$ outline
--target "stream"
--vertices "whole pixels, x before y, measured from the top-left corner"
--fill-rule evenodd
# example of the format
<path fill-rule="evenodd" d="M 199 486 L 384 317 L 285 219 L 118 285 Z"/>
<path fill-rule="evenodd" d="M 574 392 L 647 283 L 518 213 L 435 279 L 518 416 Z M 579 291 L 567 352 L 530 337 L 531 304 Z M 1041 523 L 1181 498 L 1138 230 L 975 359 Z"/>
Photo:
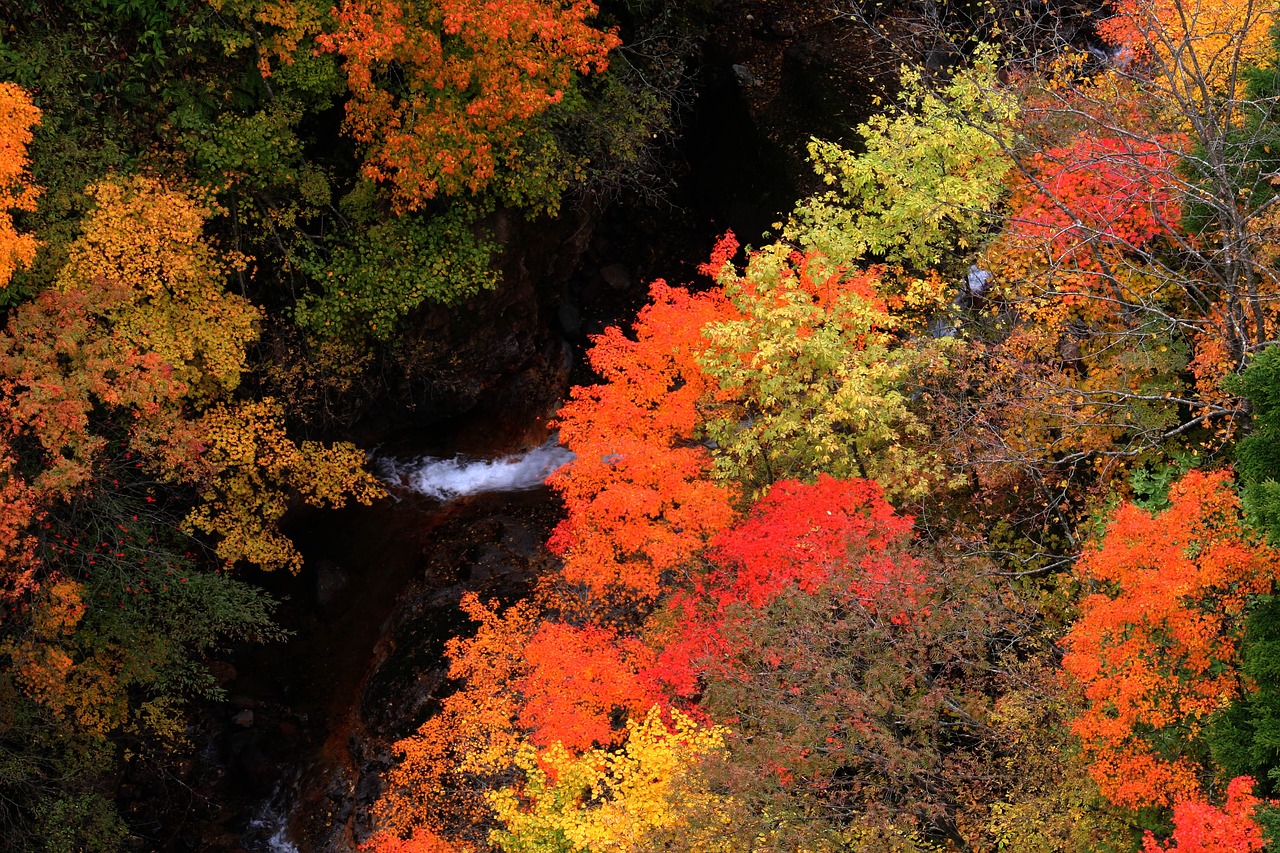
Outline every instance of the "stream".
<path fill-rule="evenodd" d="M 847 129 L 870 113 L 866 74 L 882 67 L 847 23 L 799 2 L 726 3 L 703 47 L 698 98 L 686 117 L 673 171 L 677 182 L 670 205 L 623 204 L 560 221 L 505 225 L 504 284 L 455 315 L 437 311 L 418 318 L 401 343 L 406 352 L 422 351 L 414 369 L 398 379 L 385 419 L 365 426 L 377 470 L 392 496 L 371 506 L 301 514 L 288 530 L 306 560 L 298 577 L 247 574 L 280 602 L 276 620 L 293 633 L 287 642 L 246 648 L 212 663 L 228 701 L 205 709 L 197 742 L 205 744 L 196 767 L 181 778 L 188 816 L 154 849 L 212 850 L 221 853 L 304 853 L 357 850 L 373 830 L 369 810 L 383 790 L 385 771 L 397 761 L 391 746 L 427 720 L 449 689 L 445 642 L 471 629 L 457 602 L 466 591 L 507 604 L 527 594 L 533 580 L 555 564 L 544 545 L 562 510 L 543 478 L 573 457 L 542 426 L 571 384 L 593 381 L 582 357 L 590 335 L 633 318 L 654 278 L 690 283 L 716 237 L 731 228 L 748 239 L 767 228 L 815 179 L 805 160 L 805 146 L 814 131 Z M 757 81 L 746 85 L 739 64 Z"/>
<path fill-rule="evenodd" d="M 281 601 L 277 620 L 294 633 L 287 642 L 246 649 L 229 664 L 235 673 L 226 686 L 229 700 L 217 710 L 204 760 L 209 768 L 206 801 L 221 807 L 200 833 L 199 849 L 277 853 L 355 849 L 370 833 L 369 808 L 381 792 L 382 774 L 394 761 L 390 745 L 421 725 L 447 688 L 444 641 L 469 629 L 457 602 L 466 590 L 508 603 L 526 594 L 529 582 L 550 564 L 543 545 L 560 512 L 557 501 L 541 481 L 572 457 L 545 430 L 525 439 L 517 450 L 495 445 L 488 453 L 426 455 L 404 450 L 375 455 L 374 465 L 391 496 L 373 505 L 314 515 L 297 524 L 293 534 L 308 564 L 297 578 L 263 575 L 257 579 Z"/>
<path fill-rule="evenodd" d="M 405 460 L 389 457 L 377 458 L 374 466 L 383 481 L 393 488 L 405 489 L 443 501 L 490 492 L 514 492 L 540 488 L 548 475 L 573 460 L 573 454 L 553 436 L 541 445 L 526 451 L 490 459 L 469 457 L 461 454 L 448 458 L 426 456 Z"/>

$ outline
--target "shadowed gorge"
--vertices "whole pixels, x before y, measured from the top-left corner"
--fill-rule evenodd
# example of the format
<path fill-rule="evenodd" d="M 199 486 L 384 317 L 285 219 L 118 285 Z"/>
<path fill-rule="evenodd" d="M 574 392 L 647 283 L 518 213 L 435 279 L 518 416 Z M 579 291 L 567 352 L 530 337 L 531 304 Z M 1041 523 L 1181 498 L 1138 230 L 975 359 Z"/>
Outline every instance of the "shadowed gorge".
<path fill-rule="evenodd" d="M 1276 588 L 1280 575 L 1280 82 L 1275 0 L 693 0 L 129 0 L 0 0 L 0 848 L 41 853 L 133 851 L 455 853 L 1254 853 L 1280 849 Z"/>

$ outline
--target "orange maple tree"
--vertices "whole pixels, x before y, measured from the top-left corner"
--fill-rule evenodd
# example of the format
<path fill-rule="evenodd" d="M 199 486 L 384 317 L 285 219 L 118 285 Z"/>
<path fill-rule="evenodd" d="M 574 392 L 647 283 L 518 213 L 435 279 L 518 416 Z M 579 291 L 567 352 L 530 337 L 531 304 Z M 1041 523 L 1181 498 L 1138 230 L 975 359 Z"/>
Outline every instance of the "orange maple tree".
<path fill-rule="evenodd" d="M 27 149 L 32 139 L 32 128 L 40 122 L 41 113 L 24 90 L 12 83 L 0 82 L 0 289 L 4 288 L 18 268 L 28 266 L 34 259 L 38 243 L 33 235 L 17 233 L 11 211 L 33 211 L 41 190 L 31 182 Z"/>
<path fill-rule="evenodd" d="M 1082 556 L 1076 569 L 1083 582 L 1115 591 L 1094 593 L 1082 601 L 1079 618 L 1065 639 L 1064 670 L 1084 688 L 1085 710 L 1073 723 L 1101 792 L 1114 803 L 1131 808 L 1199 801 L 1204 768 L 1194 757 L 1194 741 L 1207 718 L 1242 690 L 1236 656 L 1249 596 L 1270 592 L 1280 571 L 1280 552 L 1260 541 L 1245 528 L 1229 474 L 1192 471 L 1170 490 L 1170 507 L 1155 516 L 1129 503 L 1117 509 L 1102 541 Z"/>
<path fill-rule="evenodd" d="M 647 710 L 662 701 L 662 694 L 649 676 L 655 653 L 636 638 L 620 638 L 613 631 L 595 626 L 577 627 L 557 622 L 544 622 L 523 646 L 528 671 L 514 683 L 523 700 L 517 717 L 521 726 L 531 732 L 530 740 L 541 748 L 557 743 L 576 753 L 598 746 L 615 745 L 626 731 L 616 724 L 620 711 L 632 719 L 640 719 Z"/>
<path fill-rule="evenodd" d="M 591 0 L 520 0 L 498 3 L 475 0 L 440 0 L 430 3 L 372 2 L 368 0 L 346 0 L 335 12 L 337 32 L 317 37 L 320 46 L 343 56 L 351 97 L 347 106 L 347 126 L 355 139 L 368 147 L 365 175 L 393 184 L 397 206 L 414 211 L 436 195 L 480 191 L 494 179 L 496 172 L 519 162 L 526 122 L 561 100 L 574 75 L 605 70 L 608 51 L 620 43 L 615 34 L 594 29 L 585 22 L 597 12 Z"/>
<path fill-rule="evenodd" d="M 558 416 L 561 440 L 576 453 L 576 460 L 547 481 L 565 500 L 566 512 L 548 544 L 564 558 L 563 578 L 600 596 L 616 592 L 643 598 L 656 598 L 663 572 L 674 570 L 703 548 L 710 537 L 733 521 L 733 487 L 710 481 L 711 452 L 695 440 L 701 420 L 698 404 L 712 384 L 697 360 L 707 345 L 701 330 L 711 321 L 732 316 L 732 309 L 719 292 L 694 295 L 660 281 L 652 284 L 652 303 L 642 310 L 635 324 L 633 341 L 614 326 L 597 338 L 588 358 L 605 383 L 575 389 Z"/>

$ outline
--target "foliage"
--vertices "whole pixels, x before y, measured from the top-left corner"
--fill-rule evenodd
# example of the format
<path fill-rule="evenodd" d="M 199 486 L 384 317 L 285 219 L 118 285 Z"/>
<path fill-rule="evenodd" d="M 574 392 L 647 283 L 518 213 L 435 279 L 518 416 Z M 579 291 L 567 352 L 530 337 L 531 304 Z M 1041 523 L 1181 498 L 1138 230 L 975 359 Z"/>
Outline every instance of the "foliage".
<path fill-rule="evenodd" d="M 875 482 L 819 477 L 816 485 L 778 482 L 742 522 L 717 537 L 709 553 L 714 568 L 671 598 L 650 629 L 661 650 L 655 672 L 679 696 L 695 699 L 711 719 L 728 722 L 730 759 L 710 776 L 735 809 L 730 833 L 735 849 L 895 849 L 887 839 L 898 838 L 904 850 L 944 843 L 972 844 L 994 832 L 1017 833 L 1017 821 L 1036 822 L 1042 835 L 1060 831 L 1037 812 L 1031 791 L 1001 787 L 992 768 L 1005 760 L 1027 771 L 1044 744 L 1016 734 L 1027 712 L 1017 702 L 1046 701 L 1023 685 L 1037 671 L 1047 671 L 1046 648 L 1034 635 L 1031 608 L 991 587 L 979 568 L 917 557 L 911 519 L 896 514 Z M 1003 795 L 1008 823 L 990 826 L 984 808 Z M 1078 829 L 1085 837 L 1106 837 L 1106 820 L 1090 820 Z M 1087 794 L 1076 800 L 1077 822 L 1090 817 Z M 1000 673 L 1003 666 L 1019 672 L 1007 682 Z M 1004 693 L 1008 703 L 997 713 L 994 699 Z M 1050 752 L 1048 775 L 1061 769 Z"/>
<path fill-rule="evenodd" d="M 1059 147 L 1052 147 L 1033 155 L 1027 189 L 1017 191 L 1013 200 L 1012 225 L 1018 239 L 1034 241 L 1056 260 L 1076 253 L 1096 251 L 1098 244 L 1138 248 L 1171 231 L 1182 217 L 1177 194 L 1181 182 L 1176 173 L 1178 138 L 1134 139 L 1125 134 L 1101 136 L 1092 128 Z"/>
<path fill-rule="evenodd" d="M 876 293 L 884 270 L 876 267 L 859 274 L 825 269 L 821 256 L 790 254 L 780 247 L 753 255 L 743 275 L 729 261 L 737 247 L 730 234 L 719 243 L 706 270 L 716 278 L 737 315 L 711 322 L 703 329 L 708 345 L 700 360 L 704 371 L 716 386 L 704 408 L 702 432 L 714 443 L 714 475 L 757 491 L 778 480 L 825 472 L 837 477 L 861 476 L 881 481 L 895 497 L 916 498 L 946 477 L 940 465 L 917 447 L 928 433 L 908 404 L 905 388 L 921 359 L 916 349 L 901 345 L 893 336 L 899 324 Z"/>
<path fill-rule="evenodd" d="M 1244 691 L 1228 706 L 1219 710 L 1211 720 L 1205 735 L 1215 762 L 1227 776 L 1250 776 L 1259 780 L 1263 790 L 1274 790 L 1275 779 L 1271 771 L 1280 765 L 1280 665 L 1280 604 L 1273 595 L 1260 596 L 1250 609 L 1240 645 L 1240 670 L 1250 689 Z"/>
<path fill-rule="evenodd" d="M 428 5 L 346 1 L 336 11 L 336 31 L 316 39 L 323 49 L 342 55 L 351 95 L 347 108 L 348 127 L 355 139 L 369 148 L 363 171 L 372 179 L 391 182 L 400 210 L 417 210 L 437 194 L 475 193 L 518 172 L 517 185 L 533 186 L 554 176 L 537 173 L 536 163 L 527 163 L 521 138 L 528 121 L 561 100 L 575 73 L 605 70 L 607 52 L 619 43 L 615 35 L 592 29 L 584 21 L 597 11 L 588 0 L 528 0 L 515 4 L 483 4 L 468 0 L 450 0 Z M 541 201 L 554 207 L 553 179 Z"/>
<path fill-rule="evenodd" d="M 400 319 L 426 301 L 451 305 L 497 284 L 499 278 L 490 264 L 497 245 L 475 233 L 480 228 L 474 221 L 475 213 L 458 204 L 439 214 L 424 218 L 408 214 L 372 225 L 348 246 L 338 247 L 326 261 L 318 259 L 304 265 L 322 289 L 319 295 L 303 297 L 296 306 L 298 324 L 317 334 L 328 336 L 340 334 L 355 326 L 376 339 L 387 340 L 396 332 Z"/>
<path fill-rule="evenodd" d="M 1252 540 L 1241 522 L 1239 504 L 1226 474 L 1191 471 L 1170 491 L 1170 508 L 1153 516 L 1130 504 L 1118 508 L 1102 541 L 1083 555 L 1077 568 L 1082 581 L 1112 585 L 1114 593 L 1094 592 L 1081 603 L 1081 615 L 1066 638 L 1063 669 L 1083 687 L 1087 708 L 1073 723 L 1100 789 L 1112 802 L 1133 808 L 1199 799 L 1204 771 L 1196 741 L 1212 714 L 1240 693 L 1239 643 L 1249 596 L 1270 592 L 1280 567 L 1280 554 Z"/>
<path fill-rule="evenodd" d="M 1274 22 L 1268 5 L 1250 0 L 1116 0 L 1111 4 L 1116 14 L 1100 23 L 1098 32 L 1118 49 L 1130 52 L 1129 61 L 1152 64 L 1165 79 L 1174 97 L 1200 103 L 1223 93 L 1231 97 L 1242 80 L 1238 71 L 1245 66 L 1263 67 L 1271 57 L 1269 31 Z"/>
<path fill-rule="evenodd" d="M 563 576 L 570 584 L 583 584 L 599 595 L 616 586 L 625 595 L 655 598 L 663 573 L 679 567 L 732 519 L 732 487 L 710 482 L 711 455 L 706 448 L 693 443 L 700 421 L 699 403 L 711 385 L 698 360 L 706 345 L 701 329 L 730 310 L 721 294 L 694 295 L 659 281 L 651 286 L 652 303 L 641 311 L 634 326 L 635 341 L 613 326 L 596 339 L 588 359 L 605 380 L 604 384 L 575 388 L 559 416 L 560 438 L 578 457 L 547 480 L 565 499 L 566 515 L 551 538 L 550 547 L 565 557 Z"/>
<path fill-rule="evenodd" d="M 245 368 L 245 346 L 254 339 L 261 312 L 244 299 L 225 292 L 225 276 L 243 267 L 245 260 L 233 254 L 221 257 L 203 235 L 205 220 L 216 211 L 183 192 L 146 177 L 138 176 L 120 181 L 108 180 L 89 187 L 85 192 L 97 205 L 69 253 L 69 259 L 56 280 L 58 290 L 91 292 L 107 280 L 128 286 L 104 310 L 120 345 L 153 354 L 174 370 L 173 380 L 187 386 L 184 395 L 201 401 L 235 389 Z"/>
<path fill-rule="evenodd" d="M 675 593 L 668 605 L 674 618 L 670 636 L 663 637 L 656 674 L 678 695 L 696 697 L 704 674 L 710 671 L 730 680 L 733 673 L 722 668 L 742 652 L 728 637 L 739 620 L 755 618 L 752 611 L 766 611 L 790 590 L 816 596 L 836 579 L 865 606 L 873 606 L 881 587 L 912 585 L 923 580 L 918 562 L 902 552 L 911 535 L 911 519 L 896 515 L 876 482 L 860 479 L 841 481 L 822 474 L 813 486 L 785 480 L 774 484 L 742 521 L 714 538 L 710 555 L 719 567 L 697 581 L 691 591 Z M 858 563 L 858 576 L 850 581 L 851 564 Z"/>
<path fill-rule="evenodd" d="M 662 697 L 647 674 L 652 664 L 652 653 L 645 645 L 596 626 L 577 627 L 551 621 L 537 622 L 531 606 L 519 604 L 500 615 L 470 594 L 462 600 L 463 609 L 481 625 L 473 638 L 449 640 L 450 676 L 459 688 L 444 699 L 440 712 L 426 721 L 413 736 L 395 744 L 403 759 L 390 775 L 391 789 L 376 807 L 383 833 L 375 843 L 377 850 L 395 850 L 403 837 L 480 841 L 491 823 L 490 810 L 482 795 L 486 788 L 507 777 L 524 749 L 547 748 L 570 757 L 618 744 L 627 735 L 619 720 L 639 718 Z"/>
<path fill-rule="evenodd" d="M 809 154 L 820 177 L 833 189 L 799 203 L 784 233 L 790 239 L 841 264 L 864 262 L 869 256 L 926 268 L 976 247 L 1005 191 L 1004 178 L 1013 165 L 1003 149 L 1012 142 L 1012 129 L 1019 110 L 1017 98 L 997 81 L 999 68 L 994 50 L 982 48 L 974 61 L 939 90 L 929 87 L 920 71 L 905 67 L 902 72 L 902 105 L 895 115 L 880 114 L 858 128 L 866 149 L 856 154 L 833 143 L 813 141 Z"/>
<path fill-rule="evenodd" d="M 1228 784 L 1226 805 L 1221 810 L 1207 803 L 1192 801 L 1178 803 L 1174 808 L 1174 832 L 1169 846 L 1161 846 L 1149 831 L 1144 836 L 1143 853 L 1168 853 L 1175 850 L 1181 853 L 1254 853 L 1263 849 L 1266 843 L 1261 828 L 1253 818 L 1253 812 L 1262 802 L 1251 793 L 1255 781 L 1247 776 L 1237 776 Z"/>
<path fill-rule="evenodd" d="M 662 698 L 648 673 L 653 664 L 653 651 L 636 639 L 618 637 L 612 632 L 596 626 L 577 627 L 545 621 L 528 640 L 523 651 L 529 671 L 514 684 L 522 697 L 518 720 L 536 746 L 546 748 L 558 743 L 574 754 L 596 746 L 615 745 L 622 735 L 615 723 L 620 711 L 635 720 Z"/>
<path fill-rule="evenodd" d="M 26 150 L 32 139 L 32 127 L 40 122 L 40 111 L 22 89 L 10 83 L 0 82 L 0 292 L 4 289 L 17 268 L 30 265 L 34 258 L 38 243 L 34 235 L 17 233 L 11 211 L 33 211 L 40 191 L 32 182 L 29 172 L 29 161 Z"/>
<path fill-rule="evenodd" d="M 270 397 L 256 402 L 230 406 L 220 405 L 207 410 L 199 420 L 186 426 L 184 438 L 202 448 L 200 456 L 177 478 L 196 483 L 203 501 L 184 521 L 185 529 L 218 536 L 216 552 L 229 568 L 243 560 L 270 569 L 285 567 L 297 573 L 303 559 L 277 526 L 289 507 L 291 494 L 299 494 L 308 505 L 319 507 L 340 507 L 350 499 L 367 505 L 383 491 L 365 468 L 365 453 L 348 442 L 327 446 L 315 441 L 294 442 L 286 436 L 282 406 Z"/>
<path fill-rule="evenodd" d="M 490 809 L 483 795 L 513 762 L 522 741 L 516 724 L 519 708 L 514 682 L 524 674 L 523 647 L 535 627 L 535 613 L 528 604 L 518 604 L 502 614 L 482 604 L 475 595 L 465 595 L 461 603 L 465 612 L 480 625 L 472 638 L 455 637 L 446 644 L 450 675 L 461 687 L 443 698 L 439 711 L 423 723 L 415 734 L 393 745 L 402 759 L 387 775 L 388 789 L 376 805 L 374 813 L 380 832 L 371 842 L 376 850 L 396 850 L 401 838 L 443 838 L 449 842 L 484 840 L 488 829 Z"/>
<path fill-rule="evenodd" d="M 1242 373 L 1229 379 L 1226 384 L 1227 389 L 1248 399 L 1252 407 L 1252 431 L 1238 442 L 1236 449 L 1237 469 L 1245 486 L 1244 505 L 1251 519 L 1272 538 L 1273 543 L 1280 542 L 1280 485 L 1276 482 L 1280 477 L 1280 347 L 1271 346 L 1257 354 Z"/>
<path fill-rule="evenodd" d="M 682 849 L 693 851 L 725 850 L 722 840 L 709 833 L 686 834 L 690 816 L 715 810 L 716 795 L 701 784 L 695 772 L 699 762 L 723 752 L 725 731 L 718 727 L 702 727 L 678 711 L 671 711 L 673 725 L 669 726 L 655 707 L 642 720 L 628 722 L 626 742 L 618 752 L 597 751 L 577 757 L 560 745 L 540 754 L 526 744 L 517 755 L 516 764 L 525 777 L 523 786 L 494 792 L 488 797 L 503 828 L 492 831 L 491 842 L 504 853 L 534 853 L 538 851 L 588 851 L 604 853 L 653 850 L 655 835 L 680 836 Z"/>

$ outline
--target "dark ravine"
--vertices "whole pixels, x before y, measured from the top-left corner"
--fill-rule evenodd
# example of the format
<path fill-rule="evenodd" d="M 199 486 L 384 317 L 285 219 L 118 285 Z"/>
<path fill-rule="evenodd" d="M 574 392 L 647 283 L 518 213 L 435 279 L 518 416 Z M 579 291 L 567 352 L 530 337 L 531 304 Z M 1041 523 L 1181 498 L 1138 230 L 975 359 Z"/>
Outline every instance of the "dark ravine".
<path fill-rule="evenodd" d="M 381 790 L 381 774 L 391 763 L 390 745 L 423 722 L 445 684 L 444 641 L 467 630 L 467 621 L 456 605 L 464 591 L 474 590 L 486 598 L 514 601 L 550 559 L 543 545 L 558 514 L 558 504 L 544 487 L 528 490 L 479 494 L 444 503 L 399 487 L 380 504 L 300 519 L 293 532 L 308 564 L 298 578 L 260 578 L 282 601 L 278 620 L 295 633 L 288 642 L 249 649 L 219 665 L 227 674 L 228 702 L 207 710 L 208 737 L 195 776 L 206 780 L 200 795 L 210 812 L 178 849 L 273 851 L 354 850 L 369 833 L 368 808 Z"/>
<path fill-rule="evenodd" d="M 677 182 L 667 209 L 620 204 L 603 211 L 588 206 L 554 221 L 528 221 L 500 212 L 491 224 L 503 243 L 503 285 L 458 308 L 424 310 L 397 343 L 401 372 L 383 377 L 385 404 L 365 415 L 354 433 L 362 443 L 401 460 L 423 453 L 492 457 L 536 446 L 547 437 L 546 423 L 572 382 L 592 381 L 581 359 L 590 335 L 633 317 L 654 278 L 695 283 L 697 264 L 725 229 L 755 239 L 808 187 L 804 147 L 810 134 L 837 135 L 870 113 L 867 77 L 873 46 L 850 25 L 795 2 L 726 2 L 704 48 L 702 85 L 674 166 Z M 468 628 L 457 603 L 465 590 L 511 602 L 552 559 L 543 546 L 559 512 L 552 494 L 543 489 L 469 496 L 447 504 L 402 490 L 372 507 L 300 516 L 291 529 L 307 561 L 299 577 L 257 577 L 282 603 L 277 616 L 294 635 L 287 643 L 249 648 L 217 664 L 229 701 L 203 711 L 198 737 L 205 746 L 185 777 L 189 814 L 161 849 L 232 851 L 351 851 L 372 831 L 369 810 L 393 761 L 390 744 L 415 730 L 447 689 L 444 642 Z"/>

